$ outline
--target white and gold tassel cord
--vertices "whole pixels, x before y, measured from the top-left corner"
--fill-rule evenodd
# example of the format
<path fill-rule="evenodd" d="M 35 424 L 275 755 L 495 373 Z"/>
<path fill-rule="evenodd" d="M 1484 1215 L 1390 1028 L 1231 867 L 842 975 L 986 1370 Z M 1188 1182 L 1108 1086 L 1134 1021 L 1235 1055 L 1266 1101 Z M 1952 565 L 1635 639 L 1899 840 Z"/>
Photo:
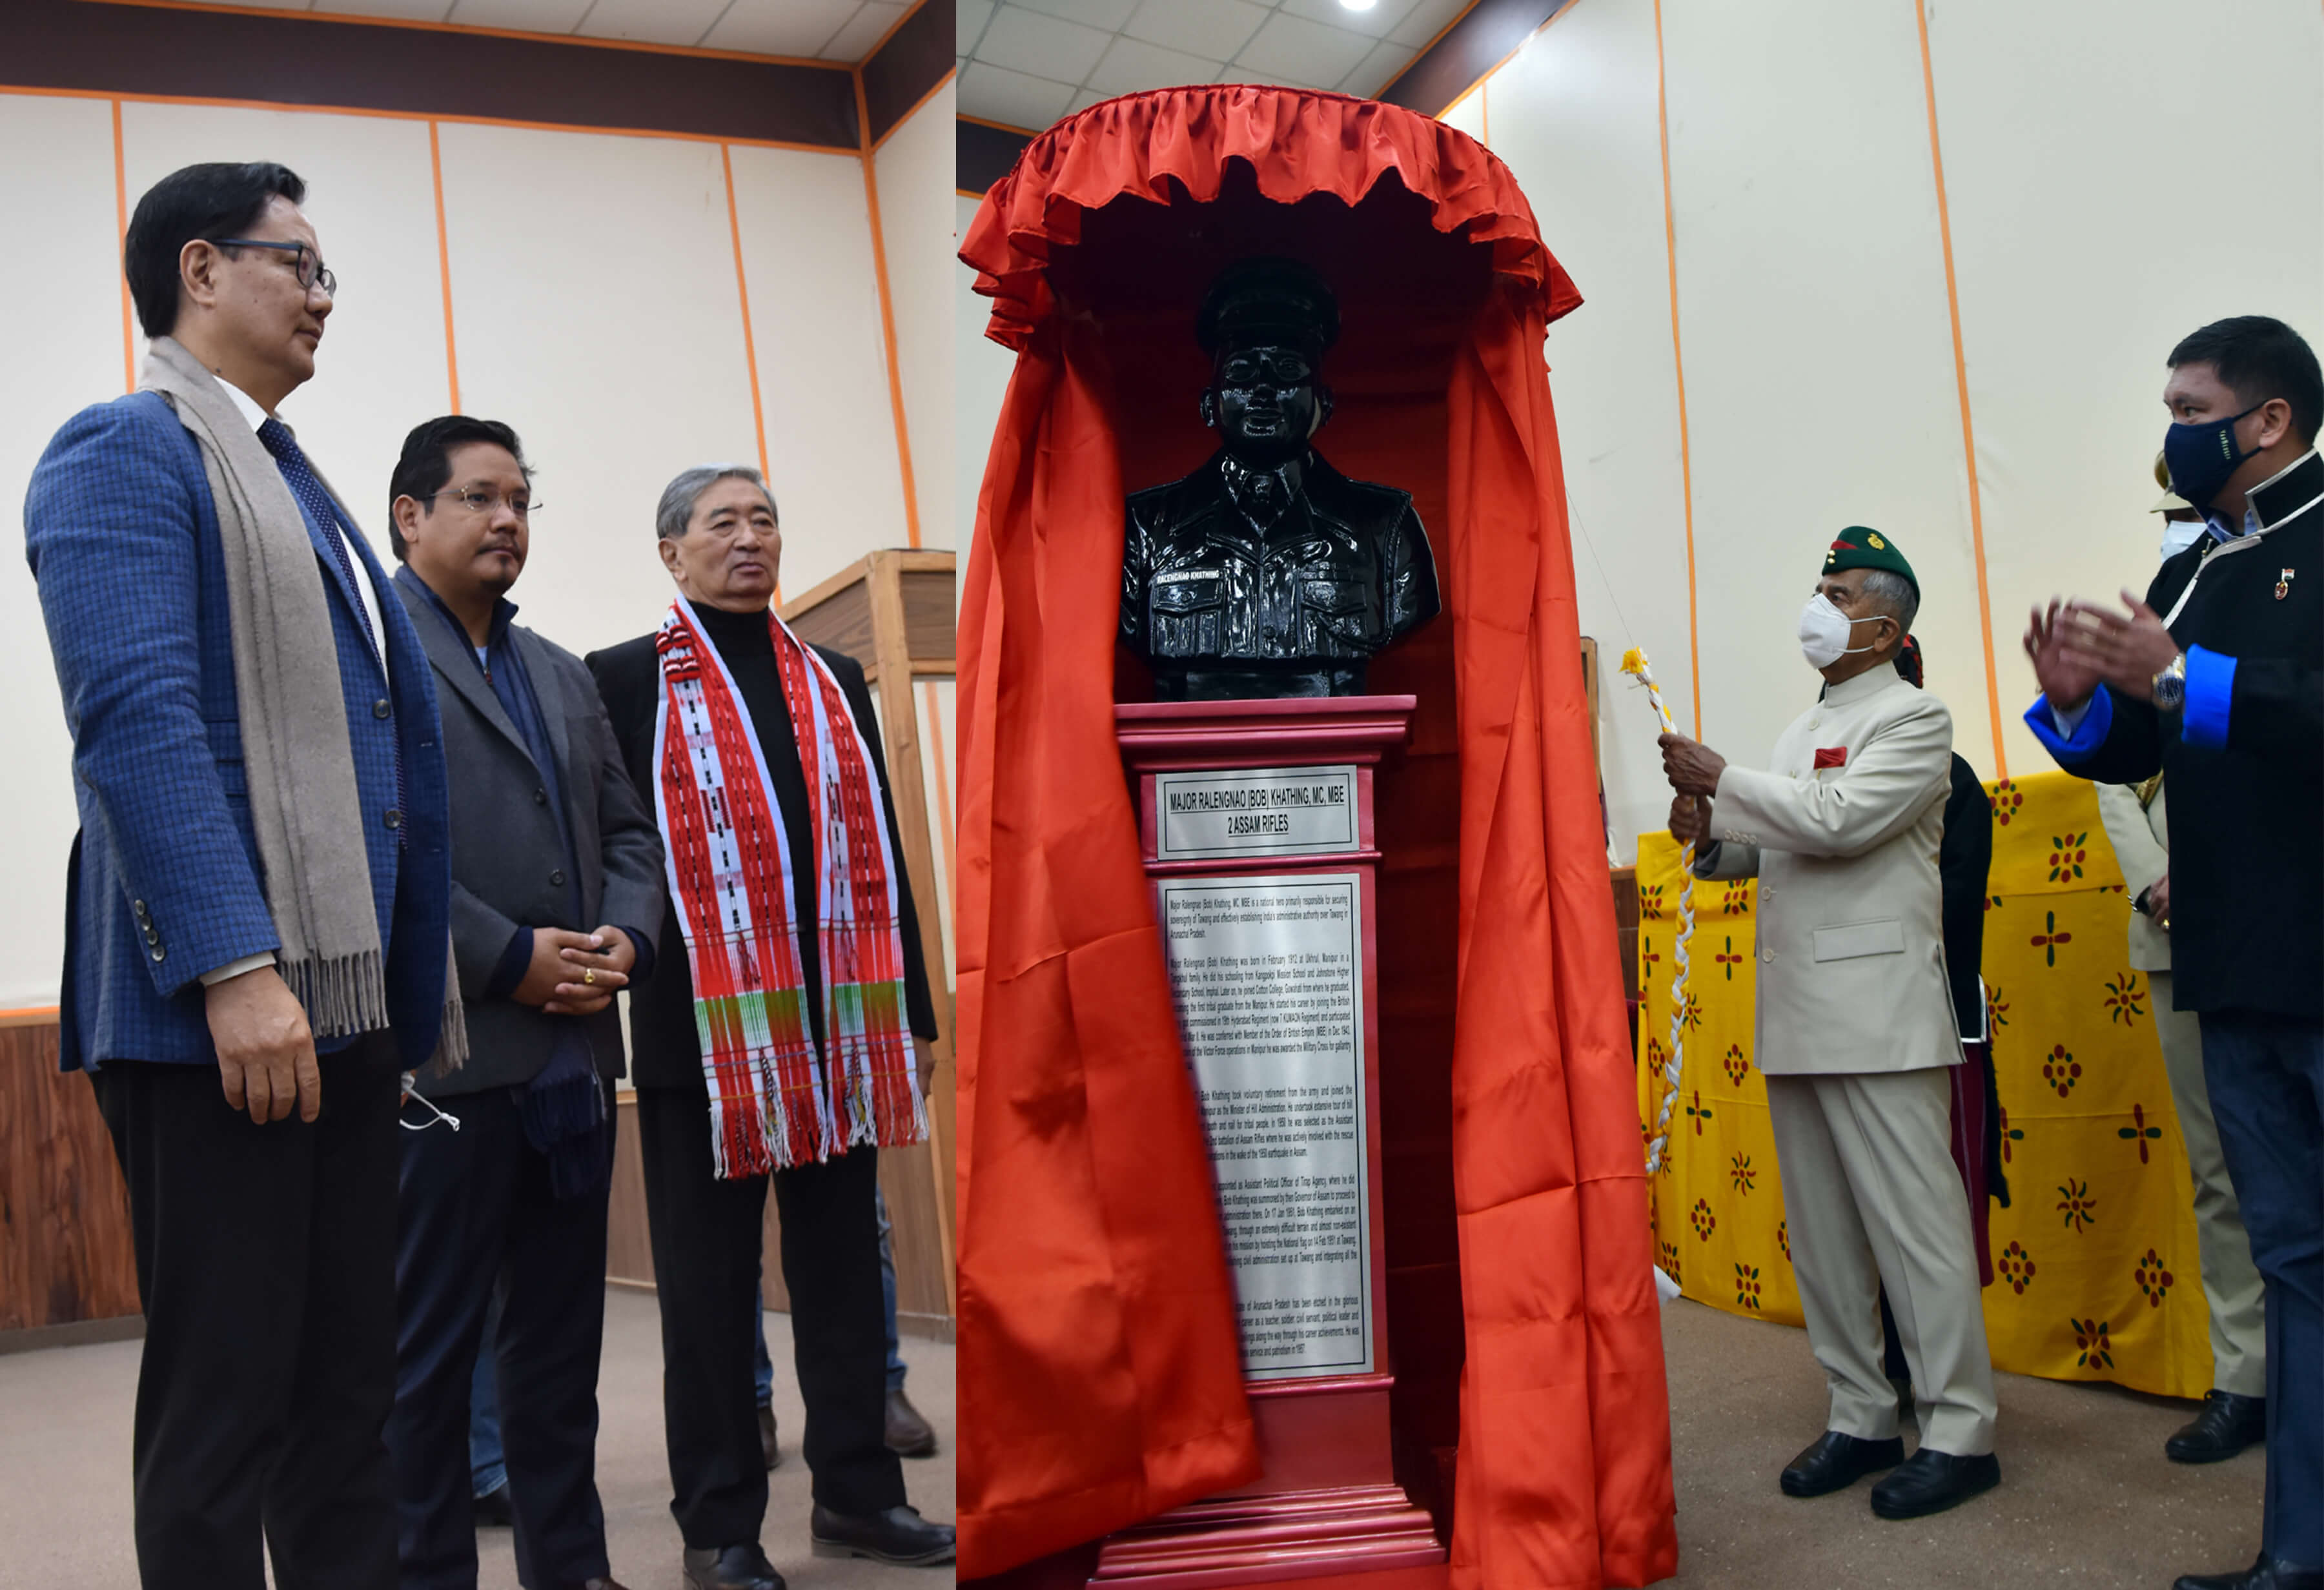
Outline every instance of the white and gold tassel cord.
<path fill-rule="evenodd" d="M 1674 948 L 1674 975 L 1671 994 L 1672 1011 L 1669 1051 L 1662 1071 L 1663 1090 L 1653 1132 L 1646 1150 L 1646 1170 L 1649 1177 L 1659 1171 L 1668 1146 L 1671 1121 L 1680 1095 L 1683 1063 L 1683 1041 L 1687 1007 L 1685 987 L 1689 969 L 1688 948 L 1694 925 L 1692 900 L 1694 846 L 1690 841 L 1683 846 L 1680 861 L 1683 881 L 1677 906 L 1679 928 Z M 1642 648 L 1631 647 L 1623 656 L 1620 670 L 1642 682 L 1665 732 L 1678 733 Z"/>

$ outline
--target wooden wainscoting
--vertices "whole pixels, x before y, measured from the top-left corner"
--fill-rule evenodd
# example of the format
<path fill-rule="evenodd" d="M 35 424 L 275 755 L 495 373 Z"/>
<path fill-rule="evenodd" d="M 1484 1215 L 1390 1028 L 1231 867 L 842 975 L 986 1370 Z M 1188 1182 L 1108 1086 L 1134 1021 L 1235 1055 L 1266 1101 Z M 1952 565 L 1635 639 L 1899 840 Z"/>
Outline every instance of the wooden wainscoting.
<path fill-rule="evenodd" d="M 34 1020 L 0 1021 L 0 1333 L 41 1330 L 83 1322 L 136 1317 L 140 1311 L 125 1188 L 88 1077 L 58 1071 L 59 1031 L 53 1017 L 44 1013 Z"/>

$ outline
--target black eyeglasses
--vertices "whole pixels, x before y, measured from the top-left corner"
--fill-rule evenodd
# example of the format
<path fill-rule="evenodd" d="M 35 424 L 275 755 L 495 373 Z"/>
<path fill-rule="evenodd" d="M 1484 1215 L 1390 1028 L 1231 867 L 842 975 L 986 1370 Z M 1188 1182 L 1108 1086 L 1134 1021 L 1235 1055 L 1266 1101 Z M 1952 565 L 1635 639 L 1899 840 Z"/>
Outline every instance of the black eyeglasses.
<path fill-rule="evenodd" d="M 309 290 L 319 283 L 327 295 L 336 296 L 337 281 L 334 273 L 322 264 L 319 257 L 311 247 L 302 243 L 233 238 L 210 240 L 218 247 L 253 247 L 293 254 L 296 257 L 294 268 L 301 289 Z"/>
<path fill-rule="evenodd" d="M 528 496 L 519 495 L 504 499 L 500 494 L 480 490 L 447 489 L 429 495 L 436 498 L 450 497 L 463 504 L 473 513 L 486 513 L 493 512 L 505 500 L 512 513 L 521 521 L 527 521 L 539 505 Z"/>

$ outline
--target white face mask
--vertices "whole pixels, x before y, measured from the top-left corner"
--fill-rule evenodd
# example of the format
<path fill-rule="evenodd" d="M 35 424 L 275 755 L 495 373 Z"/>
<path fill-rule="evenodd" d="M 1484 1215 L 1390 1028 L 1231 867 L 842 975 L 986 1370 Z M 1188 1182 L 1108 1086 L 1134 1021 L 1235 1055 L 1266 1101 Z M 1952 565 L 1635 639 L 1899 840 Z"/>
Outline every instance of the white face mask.
<path fill-rule="evenodd" d="M 2202 521 L 2165 520 L 2163 523 L 2163 537 L 2161 546 L 2161 556 L 2165 561 L 2203 537 L 2207 527 Z"/>
<path fill-rule="evenodd" d="M 1876 650 L 1873 646 L 1851 647 L 1847 644 L 1855 623 L 1877 622 L 1878 615 L 1864 620 L 1851 620 L 1819 591 L 1809 599 L 1803 610 L 1798 625 L 1798 636 L 1803 654 L 1811 665 L 1820 670 L 1832 664 L 1844 655 Z"/>

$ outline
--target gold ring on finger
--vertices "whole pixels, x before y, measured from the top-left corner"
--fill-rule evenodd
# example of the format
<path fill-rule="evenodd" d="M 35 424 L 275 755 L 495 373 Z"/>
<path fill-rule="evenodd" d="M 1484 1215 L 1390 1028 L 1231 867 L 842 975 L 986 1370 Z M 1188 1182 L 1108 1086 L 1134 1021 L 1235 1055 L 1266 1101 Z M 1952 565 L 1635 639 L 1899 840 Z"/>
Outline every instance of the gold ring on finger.
<path fill-rule="evenodd" d="M 585 970 L 584 981 L 585 985 L 594 985 L 596 980 L 595 968 L 588 968 Z"/>

